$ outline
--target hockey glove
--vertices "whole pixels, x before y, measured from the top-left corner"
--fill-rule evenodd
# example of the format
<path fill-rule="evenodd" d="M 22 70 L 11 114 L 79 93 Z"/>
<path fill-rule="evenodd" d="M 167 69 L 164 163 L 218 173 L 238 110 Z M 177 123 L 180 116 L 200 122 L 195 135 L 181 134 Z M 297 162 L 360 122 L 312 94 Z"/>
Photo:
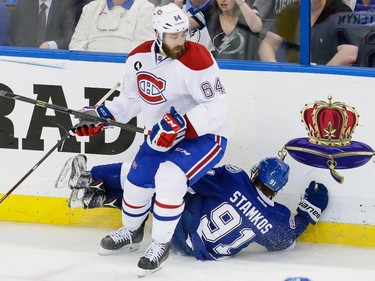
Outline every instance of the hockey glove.
<path fill-rule="evenodd" d="M 80 122 L 72 128 L 71 127 L 70 131 L 73 135 L 75 134 L 78 136 L 93 136 L 97 135 L 104 130 L 104 128 L 108 127 L 108 124 L 103 124 L 102 122 L 98 122 L 81 119 L 80 118 Z M 87 106 L 80 110 L 82 112 L 89 115 L 93 116 L 97 116 L 108 119 L 108 118 L 114 120 L 113 116 L 107 108 L 103 105 L 102 105 L 98 107 Z"/>
<path fill-rule="evenodd" d="M 319 219 L 322 213 L 326 208 L 328 204 L 329 197 L 328 196 L 328 192 L 327 188 L 323 184 L 312 181 L 309 186 L 305 191 L 304 197 L 300 203 L 297 209 L 297 213 L 310 223 L 315 224 Z"/>
<path fill-rule="evenodd" d="M 186 130 L 186 121 L 182 115 L 176 112 L 175 108 L 172 106 L 170 110 L 170 113 L 166 113 L 161 121 L 154 125 L 151 132 L 150 139 L 151 143 L 161 147 L 172 147 L 178 143 L 184 138 Z"/>

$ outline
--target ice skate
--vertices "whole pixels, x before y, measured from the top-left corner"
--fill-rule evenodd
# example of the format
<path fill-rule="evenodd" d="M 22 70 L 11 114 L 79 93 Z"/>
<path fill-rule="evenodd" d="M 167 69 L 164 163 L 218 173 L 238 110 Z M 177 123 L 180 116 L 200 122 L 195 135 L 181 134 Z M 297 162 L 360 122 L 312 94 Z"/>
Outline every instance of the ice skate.
<path fill-rule="evenodd" d="M 101 180 L 95 180 L 90 183 L 88 188 L 85 189 L 85 193 L 82 199 L 82 204 L 84 209 L 89 209 L 103 207 L 103 205 L 106 199 L 105 191 L 103 181 Z"/>
<path fill-rule="evenodd" d="M 103 204 L 106 199 L 104 192 L 104 186 L 102 180 L 96 180 L 91 182 L 88 188 L 73 189 L 71 193 L 70 197 L 68 201 L 68 208 L 74 208 L 83 207 L 84 209 L 88 209 L 100 207 L 103 207 Z"/>
<path fill-rule="evenodd" d="M 155 241 L 153 241 L 146 251 L 144 256 L 139 259 L 138 266 L 139 268 L 138 277 L 143 277 L 145 276 L 153 273 L 160 270 L 167 259 L 169 255 L 170 247 L 170 242 L 166 243 L 159 243 Z"/>
<path fill-rule="evenodd" d="M 83 198 L 85 194 L 85 189 L 73 189 L 70 195 L 68 202 L 68 207 L 72 209 L 75 208 L 79 208 L 84 206 L 83 203 Z"/>
<path fill-rule="evenodd" d="M 94 190 L 90 188 L 85 188 L 87 189 L 73 189 L 71 193 L 70 197 L 68 201 L 68 207 L 71 208 L 79 208 L 81 207 L 85 209 L 90 209 L 104 207 L 105 202 L 107 198 L 105 194 L 103 193 L 99 193 Z M 109 204 L 113 204 L 113 202 L 109 202 Z M 113 206 L 114 209 L 117 206 Z"/>
<path fill-rule="evenodd" d="M 110 197 L 108 198 L 105 193 L 103 182 L 102 180 L 95 180 L 90 183 L 89 188 L 81 189 L 73 189 L 71 193 L 70 197 L 68 201 L 68 208 L 76 208 L 81 207 L 85 209 L 101 208 L 102 207 L 111 208 L 115 208 L 120 209 L 121 202 L 119 202 L 118 198 Z"/>
<path fill-rule="evenodd" d="M 90 188 L 88 188 L 83 198 L 83 208 L 85 209 L 102 208 L 100 207 L 106 208 L 110 208 L 121 209 L 120 204 L 118 198 L 111 197 L 107 197 L 104 193 L 98 193 L 93 190 Z"/>
<path fill-rule="evenodd" d="M 86 156 L 82 154 L 79 154 L 74 157 L 70 158 L 65 164 L 56 181 L 55 186 L 57 188 L 61 188 L 68 187 L 71 189 L 87 188 L 91 181 L 91 173 L 87 169 L 87 160 Z"/>
<path fill-rule="evenodd" d="M 125 228 L 127 227 L 122 227 L 116 231 L 104 237 L 101 241 L 101 249 L 99 249 L 99 255 L 108 255 L 113 254 L 119 250 L 136 251 L 140 246 L 140 242 L 143 240 L 145 223 L 147 218 L 138 229 L 134 231 L 131 231 Z"/>

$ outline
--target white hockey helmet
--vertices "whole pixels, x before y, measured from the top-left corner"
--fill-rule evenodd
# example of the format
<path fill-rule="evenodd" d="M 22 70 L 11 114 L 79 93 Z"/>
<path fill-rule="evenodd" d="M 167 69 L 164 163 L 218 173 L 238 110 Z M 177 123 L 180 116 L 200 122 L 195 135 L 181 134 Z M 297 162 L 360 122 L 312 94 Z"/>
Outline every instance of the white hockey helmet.
<path fill-rule="evenodd" d="M 154 9 L 152 17 L 152 24 L 154 29 L 158 32 L 157 43 L 161 45 L 163 38 L 164 33 L 177 33 L 183 31 L 188 30 L 189 26 L 189 21 L 187 16 L 178 6 L 173 3 L 169 3 L 168 5 L 161 6 Z"/>

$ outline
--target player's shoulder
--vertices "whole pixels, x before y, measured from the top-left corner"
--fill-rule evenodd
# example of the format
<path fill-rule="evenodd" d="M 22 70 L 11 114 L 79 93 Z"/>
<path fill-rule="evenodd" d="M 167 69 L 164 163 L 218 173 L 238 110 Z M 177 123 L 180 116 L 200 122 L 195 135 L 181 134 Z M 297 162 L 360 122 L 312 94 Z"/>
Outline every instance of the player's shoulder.
<path fill-rule="evenodd" d="M 243 172 L 243 170 L 241 168 L 234 165 L 229 164 L 225 164 L 227 165 L 224 165 L 225 170 L 229 172 L 230 173 L 236 174 L 239 173 Z"/>
<path fill-rule="evenodd" d="M 101 7 L 102 3 L 99 2 L 101 1 L 93 1 L 89 2 L 87 5 L 86 4 L 83 8 L 84 11 L 88 13 L 91 12 L 93 12 L 98 9 L 99 5 Z"/>
<path fill-rule="evenodd" d="M 134 5 L 137 5 L 139 9 L 140 8 L 152 8 L 153 10 L 154 6 L 150 1 L 146 0 L 136 0 L 138 1 L 134 1 Z"/>
<path fill-rule="evenodd" d="M 236 182 L 237 184 L 243 186 L 241 185 L 247 186 L 249 181 L 250 181 L 248 176 L 246 172 L 240 168 L 234 165 L 226 164 L 227 165 L 220 166 L 215 168 L 211 170 L 211 174 L 209 173 L 207 174 L 214 177 L 220 182 L 224 183 L 225 182 Z"/>
<path fill-rule="evenodd" d="M 288 207 L 283 204 L 279 203 L 280 202 L 272 201 L 274 202 L 272 208 L 273 206 L 273 212 L 277 213 L 277 216 L 275 217 L 284 217 L 289 218 L 289 217 L 292 213 Z"/>
<path fill-rule="evenodd" d="M 328 7 L 325 7 L 324 11 L 328 9 L 330 13 L 348 12 L 353 12 L 351 8 L 346 4 L 341 1 L 342 0 L 334 0 L 329 3 Z"/>
<path fill-rule="evenodd" d="M 186 43 L 186 50 L 184 54 L 181 58 L 178 59 L 181 63 L 187 67 L 192 70 L 196 70 L 197 71 L 206 69 L 210 67 L 214 64 L 214 60 L 207 48 L 200 44 L 194 42 L 188 41 Z"/>
<path fill-rule="evenodd" d="M 151 50 L 154 40 L 148 40 L 150 41 L 145 41 L 145 42 L 139 45 L 135 48 L 129 53 L 128 58 L 135 55 L 136 54 L 144 53 L 148 53 L 152 51 Z"/>
<path fill-rule="evenodd" d="M 223 174 L 234 174 L 243 173 L 244 171 L 240 168 L 234 165 L 228 164 L 222 166 L 216 167 L 208 172 L 207 174 L 213 176 Z"/>

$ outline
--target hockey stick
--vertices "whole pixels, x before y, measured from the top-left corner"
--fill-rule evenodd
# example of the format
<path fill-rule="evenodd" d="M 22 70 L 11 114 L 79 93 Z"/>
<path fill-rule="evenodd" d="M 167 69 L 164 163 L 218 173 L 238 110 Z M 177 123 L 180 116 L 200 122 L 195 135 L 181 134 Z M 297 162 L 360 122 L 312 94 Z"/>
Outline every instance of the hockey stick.
<path fill-rule="evenodd" d="M 38 161 L 18 182 L 5 194 L 3 196 L 0 200 L 0 204 L 21 184 L 32 172 L 38 168 L 38 167 L 52 152 L 63 144 L 65 140 L 66 140 L 71 136 L 68 132 Z M 96 105 L 99 105 L 103 103 L 120 85 L 120 83 L 118 83 L 107 93 L 103 97 Z"/>
<path fill-rule="evenodd" d="M 5 194 L 3 196 L 0 200 L 0 205 L 19 185 L 36 169 L 37 169 L 40 164 L 57 148 L 67 139 L 70 137 L 70 134 L 68 133 L 62 137 L 43 157 L 43 158 L 38 161 L 18 182 Z"/>
<path fill-rule="evenodd" d="M 121 83 L 117 82 L 115 86 L 102 97 L 102 99 L 101 99 L 97 102 L 95 106 L 99 106 L 107 100 L 113 92 L 115 92 L 117 88 L 121 86 Z"/>
<path fill-rule="evenodd" d="M 89 121 L 106 123 L 110 125 L 124 129 L 129 131 L 141 133 L 145 135 L 150 135 L 151 131 L 147 129 L 141 128 L 136 126 L 115 121 L 108 118 L 103 118 L 98 116 L 90 115 L 86 113 L 75 110 L 70 109 L 65 107 L 53 104 L 48 103 L 43 101 L 32 99 L 24 96 L 18 95 L 2 90 L 0 90 L 0 96 L 11 99 L 33 104 L 37 106 L 46 108 L 54 110 L 62 113 L 69 114 L 81 119 Z"/>

